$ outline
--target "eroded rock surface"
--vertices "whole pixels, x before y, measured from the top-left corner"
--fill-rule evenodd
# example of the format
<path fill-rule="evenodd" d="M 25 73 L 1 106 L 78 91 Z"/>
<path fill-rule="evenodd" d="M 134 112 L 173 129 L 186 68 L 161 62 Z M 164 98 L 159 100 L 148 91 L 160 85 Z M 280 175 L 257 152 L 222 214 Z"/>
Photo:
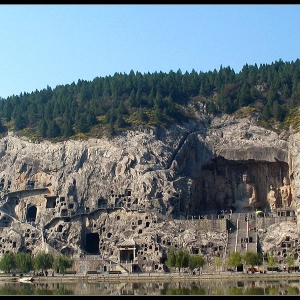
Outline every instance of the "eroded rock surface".
<path fill-rule="evenodd" d="M 278 190 L 285 175 L 290 180 L 293 208 L 297 212 L 300 192 L 299 165 L 299 133 L 278 134 L 255 125 L 256 117 L 240 119 L 224 116 L 211 119 L 201 117 L 184 125 L 167 128 L 150 128 L 127 132 L 112 139 L 103 138 L 80 141 L 69 140 L 61 143 L 52 143 L 48 141 L 37 143 L 10 134 L 0 140 L 1 219 L 2 227 L 2 252 L 27 250 L 35 254 L 45 243 L 49 249 L 79 257 L 83 253 L 92 253 L 113 261 L 120 261 L 119 245 L 127 241 L 133 241 L 137 253 L 127 259 L 137 261 L 141 270 L 161 270 L 169 247 L 186 247 L 191 251 L 212 255 L 226 247 L 226 231 L 200 230 L 196 222 L 190 221 L 220 209 L 240 209 L 238 188 L 242 181 L 242 174 L 247 170 L 256 186 L 261 209 L 268 211 L 267 195 L 271 184 Z M 290 226 L 284 226 L 280 230 L 291 231 Z M 299 226 L 293 225 L 296 231 Z"/>

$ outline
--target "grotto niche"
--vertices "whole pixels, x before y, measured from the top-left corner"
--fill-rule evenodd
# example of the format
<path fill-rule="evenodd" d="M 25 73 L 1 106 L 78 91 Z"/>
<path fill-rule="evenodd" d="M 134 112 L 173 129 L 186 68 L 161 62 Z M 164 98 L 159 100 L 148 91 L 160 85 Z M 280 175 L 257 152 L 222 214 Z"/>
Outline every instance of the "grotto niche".
<path fill-rule="evenodd" d="M 278 190 L 282 187 L 282 183 L 285 177 L 289 178 L 289 167 L 287 163 L 280 161 L 271 162 L 250 160 L 244 161 L 237 161 L 227 160 L 221 157 L 216 157 L 207 164 L 202 166 L 202 175 L 196 180 L 194 180 L 193 195 L 193 199 L 191 202 L 191 208 L 195 213 L 209 212 L 226 209 L 231 209 L 235 212 L 244 212 L 257 209 L 269 209 L 268 195 L 271 184 Z"/>

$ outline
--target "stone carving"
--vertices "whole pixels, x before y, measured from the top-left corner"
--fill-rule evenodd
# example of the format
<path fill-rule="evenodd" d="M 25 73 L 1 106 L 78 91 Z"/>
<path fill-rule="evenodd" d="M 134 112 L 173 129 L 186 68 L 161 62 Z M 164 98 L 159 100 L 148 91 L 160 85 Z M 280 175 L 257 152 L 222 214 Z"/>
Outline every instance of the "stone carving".
<path fill-rule="evenodd" d="M 19 204 L 15 206 L 15 212 L 21 222 L 24 222 L 26 219 L 26 202 L 23 200 L 21 200 Z"/>
<path fill-rule="evenodd" d="M 147 129 L 126 132 L 112 139 L 69 140 L 61 143 L 51 143 L 47 141 L 33 142 L 16 136 L 12 133 L 0 140 L 0 179 L 5 178 L 4 189 L 8 189 L 8 181 L 11 180 L 10 193 L 3 193 L 2 208 L 11 218 L 15 231 L 7 227 L 2 232 L 1 253 L 23 249 L 34 254 L 41 249 L 41 232 L 40 228 L 44 227 L 47 235 L 47 243 L 58 251 L 63 251 L 77 255 L 83 250 L 89 252 L 87 248 L 86 237 L 91 234 L 93 238 L 98 234 L 99 240 L 98 247 L 102 257 L 117 261 L 119 254 L 116 243 L 132 237 L 139 248 L 138 253 L 141 269 L 145 264 L 146 259 L 149 266 L 158 266 L 166 254 L 159 249 L 167 249 L 169 245 L 182 245 L 181 241 L 177 240 L 182 220 L 166 222 L 179 201 L 174 201 L 177 189 L 183 190 L 179 200 L 198 204 L 203 186 L 200 182 L 205 178 L 209 181 L 211 197 L 200 208 L 204 210 L 209 203 L 212 208 L 216 200 L 215 194 L 220 187 L 226 192 L 226 188 L 232 188 L 232 198 L 230 193 L 227 202 L 247 207 L 258 199 L 265 199 L 270 184 L 265 179 L 268 175 L 266 162 L 274 166 L 276 174 L 287 174 L 295 170 L 293 178 L 293 191 L 296 200 L 300 193 L 300 156 L 298 144 L 300 140 L 300 133 L 293 135 L 287 140 L 284 136 L 257 126 L 251 123 L 257 118 L 236 120 L 228 116 L 206 122 L 206 118 L 169 128 Z M 245 204 L 238 192 L 235 175 L 248 168 L 255 177 L 255 191 L 245 197 Z M 20 223 L 22 215 L 14 210 L 16 202 L 13 198 L 16 193 L 21 201 L 26 201 L 29 209 L 36 207 L 36 229 L 26 222 Z M 198 244 L 190 244 L 191 240 L 199 241 L 198 236 L 194 234 L 194 229 L 189 225 L 190 233 L 182 232 L 187 238 L 185 243 L 200 249 L 205 242 L 216 240 L 213 227 L 204 231 L 208 235 L 205 241 Z M 25 190 L 27 181 L 34 181 L 39 194 L 35 194 L 35 190 Z M 247 130 L 250 135 L 241 142 L 239 137 L 240 130 Z M 164 212 L 160 220 L 151 214 L 159 208 Z M 115 208 L 119 200 L 127 204 L 122 208 Z M 223 158 L 216 164 L 210 164 L 216 158 Z M 191 178 L 195 188 L 189 189 Z M 85 217 L 90 219 L 86 228 Z M 49 188 L 49 192 L 44 192 L 43 187 Z M 253 197 L 258 191 L 261 197 Z M 274 163 L 274 157 L 281 164 Z M 293 170 L 284 167 L 289 164 Z M 237 169 L 234 164 L 241 164 Z M 250 166 L 256 163 L 256 168 Z M 176 227 L 169 225 L 175 223 Z"/>
<path fill-rule="evenodd" d="M 250 175 L 246 172 L 242 174 L 242 181 L 238 186 L 238 198 L 235 203 L 235 204 L 236 209 L 246 209 L 250 210 L 251 209 L 255 209 L 259 207 L 259 203 L 257 197 L 257 189 L 256 187 L 251 181 Z"/>
<path fill-rule="evenodd" d="M 292 202 L 292 198 L 291 187 L 289 178 L 285 177 L 283 179 L 283 185 L 284 186 L 280 187 L 280 192 L 282 203 L 282 207 L 290 207 Z"/>
<path fill-rule="evenodd" d="M 208 180 L 205 180 L 204 182 L 204 186 L 202 192 L 203 203 L 205 206 L 206 208 L 212 200 L 211 190 Z"/>
<path fill-rule="evenodd" d="M 272 211 L 276 210 L 277 207 L 278 209 L 278 194 L 274 186 L 271 184 L 270 186 L 270 190 L 267 196 L 267 198 L 269 205 L 270 210 Z"/>

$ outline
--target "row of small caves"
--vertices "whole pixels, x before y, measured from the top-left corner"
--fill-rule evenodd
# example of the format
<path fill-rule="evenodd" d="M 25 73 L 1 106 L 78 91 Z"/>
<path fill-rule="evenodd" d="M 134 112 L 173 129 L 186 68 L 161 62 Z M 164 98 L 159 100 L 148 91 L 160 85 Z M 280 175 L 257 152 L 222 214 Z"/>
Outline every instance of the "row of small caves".
<path fill-rule="evenodd" d="M 53 208 L 60 208 L 60 217 L 71 217 L 79 213 L 90 213 L 98 209 L 131 208 L 133 205 L 138 203 L 138 199 L 131 199 L 132 193 L 130 189 L 126 189 L 125 194 L 116 194 L 111 189 L 110 194 L 110 199 L 115 198 L 112 204 L 108 204 L 108 200 L 101 196 L 97 202 L 97 207 L 91 210 L 89 207 L 78 207 L 76 211 L 74 211 L 74 203 L 67 203 L 65 196 L 53 196 L 45 194 L 44 196 L 46 199 L 46 209 Z M 9 179 L 5 187 L 5 179 L 2 177 L 0 185 L 0 191 L 5 191 L 9 196 L 8 202 L 14 205 L 18 205 L 20 200 L 18 196 L 17 198 L 14 194 L 18 194 L 18 191 L 12 192 L 9 190 L 11 183 Z M 25 218 L 27 222 L 34 223 L 36 219 L 36 215 L 37 209 L 35 205 L 30 205 L 26 210 L 26 216 Z M 26 185 L 25 190 L 22 190 L 24 196 L 26 195 L 26 191 L 30 192 L 35 189 L 35 181 L 28 181 Z M 56 216 L 57 212 L 53 212 L 53 215 Z M 7 222 L 4 222 L 4 227 Z M 64 220 L 68 220 L 67 218 Z"/>
<path fill-rule="evenodd" d="M 94 210 L 100 209 L 130 207 L 132 203 L 137 203 L 137 198 L 132 202 L 131 199 L 131 190 L 126 190 L 124 194 L 120 194 L 116 195 L 113 190 L 110 193 L 112 198 L 115 198 L 115 203 L 108 208 L 108 201 L 101 196 L 98 200 L 98 207 Z M 44 195 L 47 201 L 46 204 L 46 208 L 55 208 L 68 206 L 68 208 L 64 208 L 60 210 L 61 215 L 64 219 L 65 222 L 70 222 L 72 216 L 70 218 L 68 211 L 74 207 L 73 203 L 67 204 L 65 197 L 60 196 L 60 197 Z M 105 249 L 99 248 L 99 233 L 86 233 L 85 249 L 86 253 L 93 254 L 99 254 L 101 250 L 105 251 Z M 127 261 L 132 260 L 135 256 L 135 245 L 131 250 L 126 245 L 126 250 L 121 247 L 120 250 L 120 257 L 121 261 Z M 26 222 L 31 223 L 35 223 L 37 210 L 36 205 L 32 205 L 26 209 Z M 5 214 L 0 218 L 0 227 L 10 227 L 13 220 L 9 215 Z M 26 189 L 22 191 L 25 196 L 27 191 L 30 192 L 35 189 L 35 181 L 29 181 L 26 186 Z M 14 195 L 16 193 L 11 193 L 9 200 L 10 204 L 18 205 L 20 200 L 19 198 Z M 28 228 L 24 238 L 31 238 L 30 244 L 35 237 L 35 232 L 30 233 Z M 63 232 L 64 226 L 60 224 L 56 229 L 57 232 Z M 136 224 L 132 224 L 133 229 L 142 224 L 142 220 L 138 220 Z M 13 243 L 12 248 L 16 248 L 16 242 L 2 240 L 4 242 Z M 88 213 L 93 212 L 87 207 L 84 208 L 84 213 Z M 4 178 L 1 182 L 2 189 L 4 190 L 5 186 Z M 145 227 L 150 227 L 150 221 L 146 221 Z M 147 251 L 147 245 L 141 245 L 140 247 Z M 101 228 L 101 234 L 105 233 L 105 228 Z M 139 228 L 138 233 L 142 235 L 143 230 Z M 138 254 L 142 255 L 143 251 L 139 249 Z M 163 241 L 163 245 L 167 243 L 170 246 L 170 242 Z M 106 235 L 109 239 L 111 236 L 111 232 Z M 152 250 L 153 245 L 149 245 L 149 250 Z M 158 251 L 158 246 L 155 246 L 154 251 Z M 119 220 L 121 216 L 117 216 L 117 220 Z M 1 252 L 5 252 L 4 246 Z M 72 212 L 73 216 L 77 212 Z M 6 192 L 10 193 L 7 188 Z M 147 215 L 145 219 L 149 219 Z M 67 247 L 65 251 L 69 251 Z M 28 244 L 25 246 L 29 246 L 29 242 Z M 0 247 L 2 247 L 1 243 Z"/>
<path fill-rule="evenodd" d="M 119 250 L 120 260 L 121 263 L 132 261 L 137 255 L 142 256 L 150 251 L 155 252 L 158 256 L 162 246 L 164 245 L 168 247 L 173 246 L 176 248 L 180 247 L 175 242 L 174 246 L 170 240 L 162 240 L 158 237 L 155 244 L 150 244 L 144 243 L 140 245 L 136 245 L 129 242 L 125 241 L 118 246 Z M 106 251 L 106 249 L 103 243 L 99 244 L 101 235 L 105 233 L 106 229 L 104 226 L 99 233 L 92 232 L 86 234 L 85 246 L 84 249 L 86 253 L 96 255 Z M 63 207 L 67 205 L 65 197 L 52 197 L 46 196 L 47 201 L 46 208 L 54 208 L 59 206 Z M 158 222 L 155 218 L 151 221 L 148 216 L 145 216 L 145 225 L 143 225 L 143 220 L 140 219 L 132 223 L 132 230 L 135 230 L 138 226 L 149 227 L 152 221 L 154 223 Z M 26 216 L 26 221 L 34 223 L 36 216 L 37 208 L 33 205 L 27 209 Z M 131 190 L 126 190 L 124 195 L 117 195 L 111 190 L 111 196 L 118 199 L 123 198 L 123 201 L 129 199 L 129 204 L 130 202 Z M 9 227 L 13 219 L 6 215 L 1 218 L 1 227 Z M 206 245 L 202 245 L 202 249 L 197 248 L 193 249 L 193 253 L 206 252 L 206 248 L 214 248 L 213 242 Z M 25 238 L 30 238 L 30 244 L 34 243 L 35 233 L 27 229 L 26 231 Z M 107 208 L 107 201 L 103 198 L 98 198 L 98 208 Z M 71 217 L 65 218 L 65 213 L 66 209 L 61 210 L 65 222 L 71 222 Z M 63 225 L 59 224 L 55 230 L 63 233 L 64 227 Z M 29 182 L 27 188 L 30 190 L 34 189 L 34 182 Z M 11 197 L 10 201 L 15 201 L 15 205 L 19 204 L 19 199 L 16 197 Z M 223 246 L 215 246 L 214 251 L 218 251 L 222 250 Z M 160 264 L 164 264 L 166 258 L 164 255 L 160 260 Z M 106 236 L 108 239 L 112 237 L 112 233 L 107 233 Z M 142 234 L 144 229 L 140 228 L 138 230 L 138 234 Z M 120 220 L 120 215 L 116 215 L 116 221 Z M 162 267 L 158 265 L 154 265 L 156 270 Z M 3 243 L 11 243 L 11 241 L 6 241 L 3 239 Z M 66 248 L 61 252 L 68 252 L 68 248 Z M 147 256 L 144 256 L 143 260 L 147 260 Z M 5 252 L 4 246 L 1 252 Z M 15 247 L 17 243 L 13 242 L 14 243 L 13 247 Z M 29 243 L 25 245 L 29 247 Z M 74 207 L 69 205 L 69 208 Z M 128 197 L 125 200 L 124 197 Z"/>
<path fill-rule="evenodd" d="M 143 243 L 140 245 L 135 245 L 135 243 L 130 241 L 125 241 L 118 245 L 120 256 L 120 262 L 123 263 L 132 262 L 137 255 L 143 256 L 148 250 L 158 252 L 160 249 L 160 244 L 170 247 L 179 248 L 179 244 L 174 244 L 169 240 L 161 240 L 161 238 L 157 236 L 156 243 L 148 245 L 147 243 Z M 286 236 L 284 241 L 281 242 L 280 249 L 276 248 L 276 257 L 279 258 L 278 263 L 281 265 L 288 254 L 292 254 L 295 260 L 299 258 L 300 248 L 298 239 L 293 240 L 288 236 Z M 99 255 L 100 251 L 106 252 L 105 246 L 99 248 L 99 233 L 88 233 L 86 236 L 86 247 L 85 251 L 90 254 Z M 223 251 L 223 246 L 215 245 L 210 241 L 207 245 L 201 245 L 201 248 L 197 247 L 193 247 L 192 250 L 193 254 L 207 254 L 210 248 L 215 255 Z M 8 251 L 7 248 L 16 248 L 17 243 L 10 238 L 5 238 L 0 235 L 0 250 L 2 254 Z M 37 240 L 35 240 L 36 234 L 33 229 L 27 229 L 24 235 L 25 241 L 25 248 L 27 248 L 31 245 L 37 242 Z M 13 220 L 5 214 L 0 213 L 1 220 L 2 224 L 1 227 L 6 227 Z M 143 220 L 139 219 L 137 223 L 133 222 L 132 227 L 133 231 L 138 225 L 143 225 Z M 151 223 L 147 214 L 145 217 L 146 222 L 145 226 L 149 227 Z M 64 227 L 60 224 L 57 229 L 58 232 L 62 232 Z M 166 258 L 164 255 L 160 260 L 161 265 L 165 263 Z M 106 231 L 105 226 L 101 230 L 101 235 Z M 105 236 L 109 239 L 112 235 L 110 232 Z M 138 271 L 138 266 L 134 266 L 134 271 Z M 116 215 L 116 220 L 120 220 L 120 216 Z M 155 265 L 155 269 L 159 269 L 160 265 Z M 152 222 L 156 223 L 155 217 Z M 142 259 L 147 260 L 146 256 Z M 26 242 L 26 239 L 31 241 Z M 140 230 L 139 233 L 143 233 Z M 112 256 L 113 252 L 110 253 Z"/>
<path fill-rule="evenodd" d="M 61 196 L 45 196 L 46 200 L 46 208 L 55 208 L 60 207 L 60 216 L 63 217 L 65 222 L 70 222 L 73 215 L 80 213 L 89 213 L 93 211 L 89 207 L 77 208 L 77 211 L 70 211 L 75 208 L 73 203 L 67 203 L 65 197 Z M 108 202 L 104 197 L 100 197 L 98 200 L 96 209 L 101 209 L 126 207 L 130 208 L 132 204 L 138 204 L 138 199 L 132 200 L 131 190 L 126 190 L 124 194 L 120 194 L 110 191 L 110 199 L 115 198 L 114 204 L 110 204 L 108 208 Z M 105 232 L 105 228 L 101 228 L 101 233 L 86 233 L 85 251 L 90 254 L 97 254 L 107 249 L 99 247 L 100 238 L 99 234 L 103 234 Z M 131 245 L 128 245 L 123 248 L 120 248 L 120 261 L 131 261 L 135 256 L 135 246 Z M 218 160 L 211 170 L 211 165 L 204 169 L 204 173 L 209 172 L 211 177 L 216 173 L 219 175 L 225 174 L 224 170 L 226 166 Z M 26 222 L 35 222 L 37 209 L 33 204 L 32 206 L 28 207 L 26 213 Z M 282 174 L 282 171 L 286 171 L 287 164 L 277 164 L 274 169 L 275 165 L 270 163 L 266 168 L 272 171 L 272 175 L 277 170 L 278 174 Z M 222 246 L 214 246 L 212 242 L 207 245 L 203 245 L 201 249 L 193 249 L 194 253 L 205 252 L 206 247 L 214 248 L 215 252 L 222 251 Z M 5 191 L 9 193 L 10 189 L 11 181 L 7 181 L 5 187 L 5 180 L 2 178 L 0 182 L 0 190 Z M 4 227 L 8 227 L 11 222 L 10 217 L 6 215 L 0 218 L 0 226 Z M 139 249 L 137 254 L 143 255 L 143 253 L 147 251 L 147 248 L 152 250 L 153 246 L 145 244 L 138 246 Z M 35 181 L 27 181 L 26 189 L 31 190 L 35 189 Z M 171 241 L 157 241 L 158 244 L 161 243 L 171 247 Z M 133 229 L 142 224 L 142 220 L 138 220 L 136 224 L 132 224 Z M 235 168 L 231 168 L 236 175 L 240 169 L 235 163 Z M 63 232 L 63 226 L 59 225 L 56 229 L 57 232 Z M 16 197 L 11 197 L 11 200 L 16 200 L 15 204 L 18 204 L 19 199 Z M 28 233 L 28 237 L 34 238 L 34 233 Z M 271 175 L 277 178 L 279 183 L 281 176 Z M 145 226 L 150 227 L 150 221 L 147 221 Z M 154 246 L 154 251 L 159 251 L 158 246 Z M 108 239 L 113 234 L 109 233 L 106 235 Z M 257 163 L 251 162 L 256 169 Z M 142 229 L 138 229 L 139 234 L 143 233 Z M 285 253 L 285 249 L 283 249 L 282 254 L 284 257 Z M 211 180 L 214 184 L 218 184 L 215 180 Z M 286 248 L 286 244 L 281 247 Z M 176 248 L 179 245 L 175 245 Z"/>
<path fill-rule="evenodd" d="M 143 243 L 137 245 L 133 240 L 126 240 L 116 244 L 119 251 L 119 260 L 121 264 L 133 263 L 133 271 L 139 271 L 139 266 L 134 262 L 136 257 L 145 262 L 149 259 L 149 253 L 153 254 L 159 258 L 159 264 L 154 264 L 154 270 L 161 270 L 167 259 L 167 253 L 162 250 L 164 246 L 167 248 L 173 247 L 176 249 L 180 249 L 180 245 L 177 240 L 172 240 L 172 238 L 163 238 L 158 235 L 154 238 L 156 239 L 147 244 L 147 236 Z M 101 253 L 108 253 L 108 255 L 113 255 L 114 251 L 109 247 L 104 245 L 110 245 L 109 241 L 104 242 L 103 234 L 108 241 L 114 235 L 110 232 L 105 234 L 107 228 L 102 227 L 99 232 L 90 233 L 86 235 L 86 246 L 85 250 L 90 254 L 97 255 Z M 224 249 L 223 245 L 216 245 L 212 242 L 208 242 L 208 243 L 199 247 L 192 247 L 191 250 L 193 254 L 197 254 L 201 253 L 204 254 L 211 253 L 220 254 Z M 138 226 L 149 227 L 153 224 L 157 223 L 157 219 L 156 216 L 152 217 L 145 215 L 145 219 L 140 219 L 132 222 L 131 227 L 132 230 L 136 230 Z M 121 215 L 116 215 L 115 221 L 121 221 Z M 142 229 L 138 229 L 139 234 L 143 233 Z M 102 241 L 99 240 L 102 235 Z M 144 267 L 143 263 L 141 267 Z"/>

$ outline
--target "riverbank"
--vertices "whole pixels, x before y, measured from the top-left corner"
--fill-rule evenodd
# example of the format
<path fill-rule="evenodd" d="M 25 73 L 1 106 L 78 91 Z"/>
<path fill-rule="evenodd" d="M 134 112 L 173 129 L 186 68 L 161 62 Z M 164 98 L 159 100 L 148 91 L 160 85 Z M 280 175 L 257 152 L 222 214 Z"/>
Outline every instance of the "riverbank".
<path fill-rule="evenodd" d="M 288 279 L 300 279 L 300 272 L 295 272 L 291 273 L 285 272 L 273 272 L 261 273 L 257 272 L 252 274 L 250 272 L 249 274 L 241 272 L 222 272 L 220 273 L 216 273 L 210 274 L 206 273 L 191 275 L 193 274 L 181 273 L 149 273 L 127 274 L 106 274 L 84 275 L 77 274 L 73 275 L 63 275 L 57 274 L 53 276 L 32 276 L 32 282 L 68 282 L 73 281 L 96 282 L 121 282 L 156 281 L 164 282 L 175 281 L 191 281 L 214 280 L 254 280 L 252 279 L 266 280 L 275 279 L 273 280 Z M 2 281 L 19 281 L 18 275 L 14 277 L 10 276 L 4 275 L 0 277 Z"/>

